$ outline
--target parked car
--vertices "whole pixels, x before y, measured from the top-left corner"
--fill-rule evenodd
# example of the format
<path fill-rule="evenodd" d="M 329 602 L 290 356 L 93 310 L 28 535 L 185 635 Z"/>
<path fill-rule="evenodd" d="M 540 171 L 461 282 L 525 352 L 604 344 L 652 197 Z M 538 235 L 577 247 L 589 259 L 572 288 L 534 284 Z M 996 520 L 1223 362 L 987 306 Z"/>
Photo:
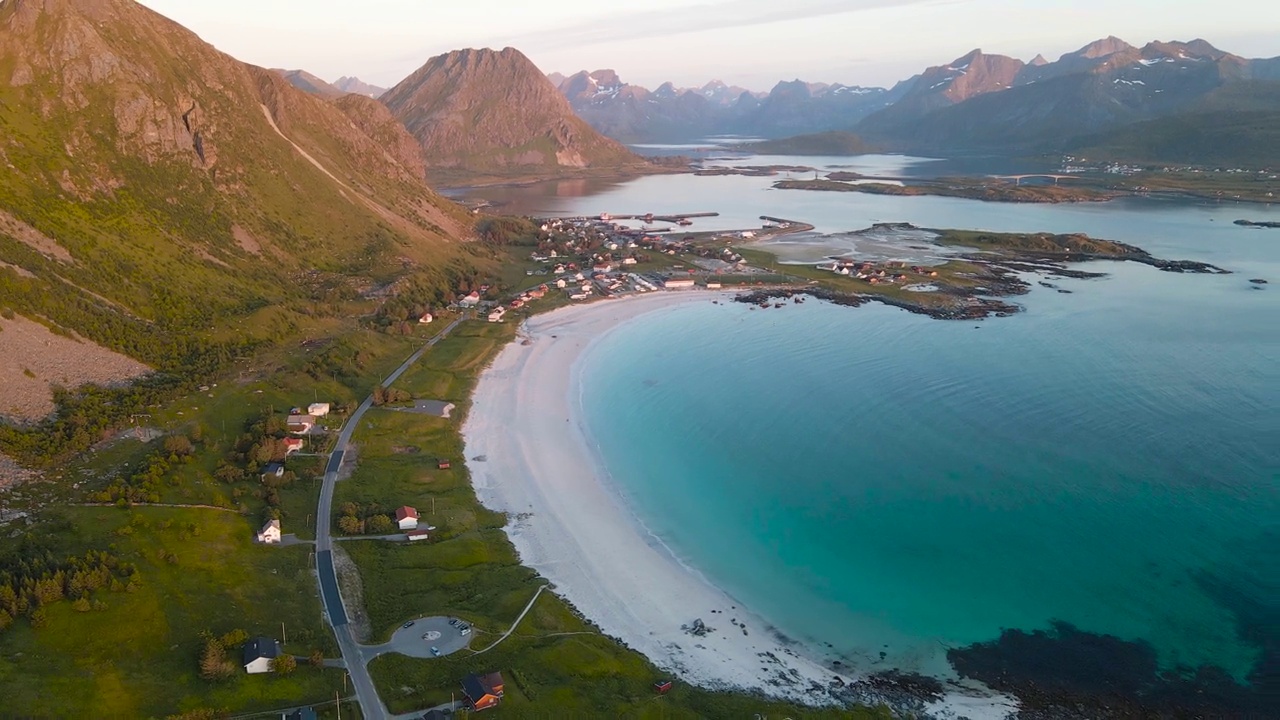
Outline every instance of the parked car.
<path fill-rule="evenodd" d="M 441 654 L 440 650 L 437 647 L 433 646 L 430 649 L 434 657 L 435 656 L 440 656 Z"/>
<path fill-rule="evenodd" d="M 456 626 L 458 622 L 457 618 L 453 618 L 449 620 L 449 625 L 454 626 Z"/>
<path fill-rule="evenodd" d="M 405 623 L 404 623 L 402 627 L 407 629 L 408 628 L 413 626 L 415 621 L 410 620 Z"/>
<path fill-rule="evenodd" d="M 460 630 L 460 634 L 464 636 L 470 634 L 471 628 L 467 626 L 462 626 Z"/>

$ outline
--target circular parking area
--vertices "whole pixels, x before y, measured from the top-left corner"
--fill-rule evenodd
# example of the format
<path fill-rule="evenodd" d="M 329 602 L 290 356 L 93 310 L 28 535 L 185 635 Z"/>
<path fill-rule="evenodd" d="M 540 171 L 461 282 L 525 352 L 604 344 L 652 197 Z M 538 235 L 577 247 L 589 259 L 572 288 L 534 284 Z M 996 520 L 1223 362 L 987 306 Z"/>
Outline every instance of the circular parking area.
<path fill-rule="evenodd" d="M 455 618 L 443 617 L 418 618 L 406 627 L 402 626 L 394 632 L 390 641 L 377 649 L 381 652 L 395 652 L 412 657 L 427 658 L 437 656 L 432 650 L 433 646 L 441 656 L 447 655 L 467 647 L 473 634 L 463 635 L 460 628 L 468 624 Z"/>

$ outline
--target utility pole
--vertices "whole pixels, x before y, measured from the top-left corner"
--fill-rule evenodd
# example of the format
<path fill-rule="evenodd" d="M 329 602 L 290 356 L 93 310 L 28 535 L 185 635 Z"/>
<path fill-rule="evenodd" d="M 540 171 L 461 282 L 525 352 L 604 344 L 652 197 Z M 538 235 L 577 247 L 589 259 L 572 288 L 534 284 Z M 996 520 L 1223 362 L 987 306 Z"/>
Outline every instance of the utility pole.
<path fill-rule="evenodd" d="M 285 627 L 285 624 L 282 620 L 281 624 L 282 632 L 282 644 L 287 644 L 287 635 Z"/>
<path fill-rule="evenodd" d="M 337 712 L 337 716 L 338 720 L 341 720 L 341 711 L 340 704 L 339 695 L 337 691 L 335 691 L 335 707 Z"/>

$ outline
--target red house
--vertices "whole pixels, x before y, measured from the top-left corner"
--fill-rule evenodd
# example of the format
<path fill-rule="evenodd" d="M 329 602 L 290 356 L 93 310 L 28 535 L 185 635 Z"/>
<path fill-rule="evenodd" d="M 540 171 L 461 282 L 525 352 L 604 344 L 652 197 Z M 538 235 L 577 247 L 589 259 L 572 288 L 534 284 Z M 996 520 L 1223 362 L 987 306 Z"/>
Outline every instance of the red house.
<path fill-rule="evenodd" d="M 658 694 L 663 695 L 667 694 L 672 688 L 672 681 L 668 680 L 660 680 L 654 684 L 654 689 Z"/>
<path fill-rule="evenodd" d="M 448 470 L 451 466 L 449 460 L 440 460 L 438 463 L 438 469 L 443 470 Z"/>

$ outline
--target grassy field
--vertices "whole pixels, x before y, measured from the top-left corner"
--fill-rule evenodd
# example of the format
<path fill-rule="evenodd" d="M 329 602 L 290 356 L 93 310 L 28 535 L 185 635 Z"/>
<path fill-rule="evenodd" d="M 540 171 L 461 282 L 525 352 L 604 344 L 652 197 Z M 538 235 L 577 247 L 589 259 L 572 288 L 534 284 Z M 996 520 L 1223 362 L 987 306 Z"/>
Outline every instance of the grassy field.
<path fill-rule="evenodd" d="M 416 329 L 415 336 L 403 337 L 367 331 L 352 321 L 303 321 L 290 331 L 295 340 L 261 353 L 228 378 L 138 420 L 138 425 L 165 433 L 202 434 L 203 440 L 189 462 L 175 464 L 161 485 L 161 503 L 210 504 L 227 510 L 140 506 L 127 509 L 74 506 L 115 480 L 141 468 L 163 441 L 143 442 L 129 434 L 50 473 L 52 482 L 29 484 L 4 497 L 6 506 L 34 513 L 29 533 L 51 543 L 57 555 L 79 554 L 91 549 L 104 550 L 138 566 L 141 586 L 133 592 L 96 592 L 108 608 L 80 614 L 66 601 L 47 606 L 48 624 L 37 630 L 22 618 L 0 634 L 0 717 L 63 717 L 88 714 L 103 717 L 162 717 L 185 710 L 211 708 L 236 713 L 330 700 L 343 687 L 341 670 L 315 670 L 303 661 L 292 677 L 238 675 L 218 684 L 197 677 L 202 630 L 222 634 L 236 628 L 279 638 L 284 621 L 289 651 L 306 657 L 316 648 L 335 658 L 337 647 L 321 615 L 309 546 L 263 548 L 250 542 L 266 508 L 257 476 L 228 485 L 211 476 L 249 420 L 268 407 L 282 413 L 317 399 L 337 405 L 357 401 L 429 335 L 429 326 Z M 301 480 L 279 490 L 283 529 L 306 540 L 314 537 L 317 482 Z M 327 352 L 358 361 L 349 372 L 313 377 L 306 368 Z M 321 468 L 321 457 L 291 457 L 286 466 L 297 473 Z M 21 532 L 0 539 L 0 551 L 21 540 Z M 317 438 L 312 450 L 325 450 L 325 438 Z"/>
<path fill-rule="evenodd" d="M 473 648 L 485 648 L 507 630 L 544 581 L 520 563 L 503 530 L 507 517 L 487 510 L 478 504 L 462 461 L 459 431 L 478 372 L 516 334 L 514 324 L 464 323 L 394 384 L 418 397 L 453 401 L 459 406 L 450 420 L 385 410 L 371 411 L 355 434 L 361 463 L 351 479 L 338 484 L 337 501 L 415 506 L 438 532 L 429 543 L 406 545 L 354 540 L 343 545 L 359 568 L 374 642 L 385 639 L 403 621 L 427 614 L 459 616 L 474 625 Z M 749 717 L 755 714 L 833 718 L 889 717 L 880 711 L 803 709 L 743 694 L 711 692 L 678 684 L 670 696 L 656 697 L 651 685 L 664 675 L 645 658 L 601 634 L 555 594 L 543 593 L 512 636 L 484 654 L 459 653 L 442 659 L 420 660 L 392 654 L 376 659 L 369 668 L 391 712 L 405 712 L 446 702 L 459 691 L 459 679 L 469 672 L 499 670 L 507 677 L 507 692 L 500 712 L 503 717 Z M 438 458 L 450 458 L 453 468 L 443 472 L 436 467 Z"/>
<path fill-rule="evenodd" d="M 315 669 L 303 662 L 292 676 L 234 674 L 227 682 L 211 683 L 197 677 L 201 631 L 223 634 L 235 629 L 280 638 L 282 622 L 288 637 L 287 651 L 304 656 L 318 649 L 332 656 L 337 648 L 323 622 L 307 546 L 269 548 L 252 545 L 253 523 L 233 512 L 179 508 L 140 508 L 130 509 L 69 507 L 48 518 L 44 527 L 57 530 L 55 547 L 69 553 L 84 547 L 110 547 L 119 558 L 137 565 L 142 585 L 133 591 L 95 593 L 107 608 L 77 613 L 66 601 L 48 606 L 48 625 L 37 630 L 22 621 L 0 636 L 0 684 L 5 694 L 3 716 L 68 717 L 89 713 L 98 717 L 155 717 L 198 708 L 262 710 L 329 698 L 342 687 L 342 671 Z"/>

